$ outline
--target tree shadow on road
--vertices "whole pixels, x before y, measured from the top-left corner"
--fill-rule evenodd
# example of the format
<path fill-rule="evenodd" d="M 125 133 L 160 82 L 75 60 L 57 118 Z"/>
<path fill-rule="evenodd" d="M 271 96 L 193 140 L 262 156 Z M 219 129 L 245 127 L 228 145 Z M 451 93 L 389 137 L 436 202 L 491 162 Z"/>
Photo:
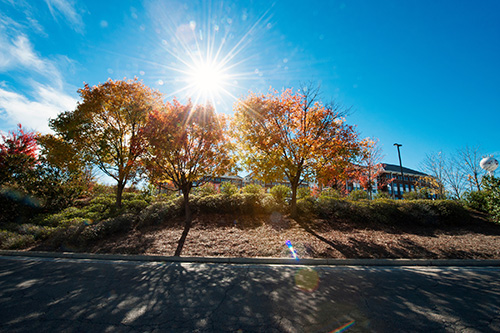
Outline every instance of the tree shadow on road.
<path fill-rule="evenodd" d="M 468 327 L 483 331 L 500 329 L 500 289 L 493 271 L 485 269 L 474 271 L 457 270 L 441 271 L 429 269 L 423 271 L 407 268 L 371 268 L 268 266 L 201 264 L 83 261 L 34 261 L 1 259 L 0 264 L 0 307 L 3 330 L 24 332 L 45 331 L 153 331 L 188 331 L 213 332 L 242 330 L 246 332 L 319 332 L 332 331 L 352 321 L 354 331 L 369 331 L 376 332 L 399 331 L 459 330 Z M 301 275 L 318 279 L 306 286 L 298 276 L 305 271 L 313 274 Z"/>

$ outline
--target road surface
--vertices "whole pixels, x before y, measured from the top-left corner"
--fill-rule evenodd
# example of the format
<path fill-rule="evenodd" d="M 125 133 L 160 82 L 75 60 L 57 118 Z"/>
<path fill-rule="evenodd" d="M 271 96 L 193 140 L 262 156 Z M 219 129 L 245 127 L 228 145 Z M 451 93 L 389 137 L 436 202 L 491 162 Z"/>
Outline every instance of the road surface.
<path fill-rule="evenodd" d="M 252 332 L 500 332 L 500 267 L 407 267 L 283 266 L 176 263 L 12 257 L 0 257 L 0 331 L 6 332 Z"/>

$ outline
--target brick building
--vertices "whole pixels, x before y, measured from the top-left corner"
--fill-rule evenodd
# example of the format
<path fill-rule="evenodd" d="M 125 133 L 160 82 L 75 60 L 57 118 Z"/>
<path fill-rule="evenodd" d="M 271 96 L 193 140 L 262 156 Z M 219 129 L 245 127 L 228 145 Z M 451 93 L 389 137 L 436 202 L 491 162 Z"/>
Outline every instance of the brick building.
<path fill-rule="evenodd" d="M 414 170 L 409 168 L 403 167 L 403 177 L 402 179 L 400 166 L 386 163 L 382 163 L 383 171 L 377 178 L 377 185 L 373 187 L 378 191 L 385 192 L 395 199 L 402 199 L 404 192 L 413 192 L 422 187 L 430 187 L 429 179 L 432 177 L 422 172 Z"/>

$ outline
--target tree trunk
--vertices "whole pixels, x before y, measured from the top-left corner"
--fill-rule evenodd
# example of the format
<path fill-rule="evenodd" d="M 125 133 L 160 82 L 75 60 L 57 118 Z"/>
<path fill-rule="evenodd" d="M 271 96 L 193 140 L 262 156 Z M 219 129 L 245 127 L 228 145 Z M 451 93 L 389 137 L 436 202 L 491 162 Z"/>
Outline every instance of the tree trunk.
<path fill-rule="evenodd" d="M 185 218 L 184 229 L 180 239 L 179 239 L 177 248 L 176 249 L 174 256 L 180 256 L 186 239 L 188 234 L 191 227 L 192 219 L 190 207 L 189 202 L 189 195 L 190 189 L 191 188 L 187 187 L 182 190 L 183 192 L 184 204 L 185 214 Z"/>
<path fill-rule="evenodd" d="M 297 179 L 293 179 L 291 183 L 292 197 L 291 196 L 290 210 L 290 214 L 293 218 L 297 217 L 297 195 L 298 181 Z"/>
<path fill-rule="evenodd" d="M 122 205 L 122 196 L 125 185 L 125 182 L 121 181 L 119 181 L 117 185 L 116 200 L 115 205 L 117 209 L 120 209 Z"/>

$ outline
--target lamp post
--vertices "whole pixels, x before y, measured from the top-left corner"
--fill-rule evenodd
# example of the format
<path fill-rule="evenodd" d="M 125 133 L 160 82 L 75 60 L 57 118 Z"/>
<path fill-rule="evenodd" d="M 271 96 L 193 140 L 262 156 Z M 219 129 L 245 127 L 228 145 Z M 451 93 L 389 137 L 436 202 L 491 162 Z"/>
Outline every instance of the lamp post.
<path fill-rule="evenodd" d="M 394 147 L 395 145 L 397 148 L 399 160 L 400 165 L 401 179 L 401 186 L 403 191 L 399 191 L 402 199 L 402 193 L 404 190 L 404 177 L 402 164 L 400 152 L 400 148 L 402 145 L 403 144 L 394 143 Z"/>

